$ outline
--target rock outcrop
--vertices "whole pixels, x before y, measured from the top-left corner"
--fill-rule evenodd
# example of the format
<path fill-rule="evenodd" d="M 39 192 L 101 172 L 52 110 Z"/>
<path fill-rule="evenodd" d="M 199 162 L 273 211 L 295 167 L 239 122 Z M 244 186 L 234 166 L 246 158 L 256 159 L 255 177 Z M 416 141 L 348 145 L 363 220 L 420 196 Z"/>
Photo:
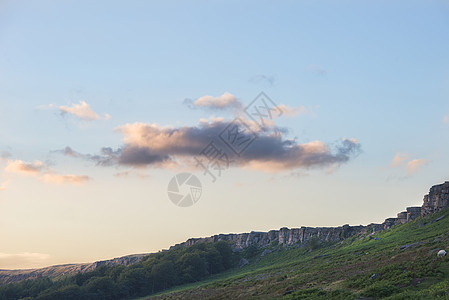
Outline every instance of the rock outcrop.
<path fill-rule="evenodd" d="M 201 242 L 211 242 L 226 241 L 230 242 L 234 251 L 240 251 L 252 245 L 263 247 L 275 243 L 282 244 L 285 246 L 296 246 L 301 247 L 306 245 L 312 238 L 316 238 L 321 242 L 337 242 L 349 237 L 361 234 L 373 233 L 388 229 L 396 225 L 404 224 L 417 218 L 440 210 L 449 207 L 449 181 L 442 184 L 433 186 L 430 190 L 429 194 L 424 196 L 424 204 L 420 207 L 407 207 L 405 211 L 398 213 L 397 217 L 387 218 L 382 224 L 374 224 L 354 226 L 345 225 L 337 227 L 308 227 L 294 228 L 290 229 L 285 227 L 278 230 L 273 230 L 266 232 L 255 232 L 235 234 L 220 234 L 209 237 L 201 238 L 191 238 L 184 242 L 171 247 L 170 249 L 181 246 L 188 247 Z"/>
<path fill-rule="evenodd" d="M 449 206 L 449 180 L 444 183 L 439 185 L 434 186 L 430 189 L 429 194 L 424 196 L 424 204 L 422 205 L 421 214 L 423 216 L 430 214 L 445 208 Z"/>

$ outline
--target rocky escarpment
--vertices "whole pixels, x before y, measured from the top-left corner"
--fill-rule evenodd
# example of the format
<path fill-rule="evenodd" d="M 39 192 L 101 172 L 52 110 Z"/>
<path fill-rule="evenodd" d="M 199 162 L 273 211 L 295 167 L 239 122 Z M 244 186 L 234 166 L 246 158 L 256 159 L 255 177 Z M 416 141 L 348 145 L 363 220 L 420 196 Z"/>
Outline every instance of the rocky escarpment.
<path fill-rule="evenodd" d="M 70 264 L 53 266 L 37 269 L 15 270 L 0 270 L 0 284 L 4 284 L 22 281 L 23 280 L 41 277 L 58 278 L 65 275 L 71 275 L 94 270 L 99 267 L 105 265 L 111 266 L 112 265 L 122 265 L 127 266 L 139 262 L 142 258 L 149 254 L 137 254 L 135 255 L 130 255 L 113 259 L 83 264 Z"/>
<path fill-rule="evenodd" d="M 424 203 L 422 206 L 421 215 L 427 215 L 448 207 L 449 207 L 449 181 L 446 181 L 444 184 L 436 185 L 431 188 L 428 195 L 424 195 Z"/>
<path fill-rule="evenodd" d="M 427 215 L 449 207 L 449 181 L 445 183 L 433 186 L 430 190 L 428 195 L 424 195 L 424 202 L 422 207 L 408 207 L 405 211 L 397 213 L 397 217 L 391 218 L 387 218 L 382 224 L 374 224 L 354 226 L 345 225 L 337 227 L 319 227 L 283 228 L 266 232 L 255 232 L 235 234 L 220 234 L 209 237 L 201 238 L 191 238 L 184 242 L 171 247 L 186 247 L 203 242 L 211 242 L 226 241 L 230 242 L 235 251 L 240 251 L 252 245 L 260 247 L 266 246 L 274 242 L 285 246 L 302 247 L 315 238 L 323 242 L 337 242 L 346 238 L 362 234 L 368 234 L 378 232 L 392 227 L 393 226 L 406 223 L 418 217 Z M 121 257 L 108 260 L 85 264 L 73 264 L 54 266 L 39 269 L 21 270 L 0 270 L 0 284 L 22 281 L 22 280 L 40 277 L 58 278 L 65 275 L 74 274 L 81 272 L 91 271 L 103 265 L 129 265 L 139 261 L 148 254 L 139 254 Z"/>
<path fill-rule="evenodd" d="M 324 242 L 335 242 L 343 239 L 363 232 L 368 233 L 378 231 L 384 226 L 381 224 L 371 224 L 367 226 L 353 226 L 345 225 L 338 227 L 308 227 L 294 228 L 290 229 L 285 227 L 278 230 L 272 230 L 268 232 L 255 232 L 236 234 L 221 234 L 203 238 L 193 238 L 189 239 L 185 242 L 176 245 L 170 248 L 171 249 L 175 247 L 183 246 L 187 247 L 202 242 L 212 242 L 225 241 L 230 242 L 234 251 L 240 251 L 252 245 L 256 245 L 261 247 L 266 246 L 274 242 L 288 246 L 289 245 L 298 245 L 307 244 L 311 239 L 315 237 Z"/>
<path fill-rule="evenodd" d="M 316 238 L 322 242 L 337 242 L 349 237 L 361 234 L 373 233 L 391 228 L 393 226 L 406 223 L 417 218 L 440 210 L 449 207 L 449 181 L 442 184 L 433 186 L 430 190 L 429 194 L 424 197 L 424 204 L 420 207 L 407 207 L 405 211 L 398 213 L 396 217 L 386 219 L 383 223 L 379 224 L 374 223 L 364 226 L 363 225 L 355 226 L 344 225 L 339 227 L 319 227 L 283 228 L 266 232 L 255 232 L 235 234 L 220 234 L 209 237 L 201 238 L 191 238 L 184 242 L 171 247 L 170 249 L 181 246 L 188 247 L 195 244 L 203 242 L 211 242 L 226 241 L 230 242 L 234 251 L 240 251 L 252 245 L 263 247 L 275 242 L 287 246 L 305 246 L 312 238 Z"/>

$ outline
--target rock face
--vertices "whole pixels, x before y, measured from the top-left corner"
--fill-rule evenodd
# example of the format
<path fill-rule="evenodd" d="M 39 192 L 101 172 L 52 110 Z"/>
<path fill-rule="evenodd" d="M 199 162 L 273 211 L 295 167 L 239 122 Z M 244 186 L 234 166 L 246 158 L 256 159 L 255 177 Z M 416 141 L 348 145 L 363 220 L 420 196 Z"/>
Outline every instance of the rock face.
<path fill-rule="evenodd" d="M 398 213 L 396 218 L 388 218 L 381 224 L 374 224 L 354 226 L 345 225 L 338 227 L 308 227 L 294 228 L 290 229 L 285 227 L 278 230 L 273 230 L 266 232 L 255 232 L 235 234 L 221 234 L 203 238 L 192 238 L 184 242 L 171 247 L 170 249 L 181 246 L 188 247 L 195 244 L 203 242 L 211 242 L 226 241 L 230 242 L 234 251 L 240 251 L 252 245 L 263 247 L 275 243 L 282 244 L 285 246 L 296 246 L 301 247 L 306 245 L 312 238 L 316 238 L 322 242 L 336 242 L 352 236 L 360 234 L 373 233 L 388 229 L 395 225 L 404 224 L 418 217 L 430 214 L 445 208 L 449 208 L 449 183 L 447 180 L 445 183 L 433 186 L 430 190 L 429 194 L 424 197 L 424 204 L 420 207 L 407 207 L 405 211 Z"/>
<path fill-rule="evenodd" d="M 449 206 L 449 181 L 446 181 L 445 183 L 438 185 L 433 186 L 430 190 L 428 195 L 424 195 L 424 203 L 422 207 L 421 214 L 423 216 L 430 214 L 445 208 Z"/>
<path fill-rule="evenodd" d="M 408 207 L 407 210 L 407 221 L 410 221 L 420 216 L 421 216 L 422 207 Z"/>
<path fill-rule="evenodd" d="M 363 226 L 353 226 L 345 225 L 338 227 L 317 227 L 319 228 L 307 227 L 296 228 L 290 229 L 285 227 L 278 230 L 272 230 L 268 232 L 255 232 L 236 234 L 221 234 L 203 238 L 192 238 L 183 243 L 175 245 L 171 248 L 178 246 L 183 246 L 187 247 L 202 242 L 211 242 L 226 241 L 231 242 L 234 251 L 240 251 L 252 245 L 262 246 L 266 246 L 274 242 L 286 245 L 299 245 L 306 244 L 311 239 L 315 237 L 324 242 L 331 242 L 338 241 L 345 237 L 349 237 L 362 231 L 366 231 L 371 229 L 373 225 Z"/>

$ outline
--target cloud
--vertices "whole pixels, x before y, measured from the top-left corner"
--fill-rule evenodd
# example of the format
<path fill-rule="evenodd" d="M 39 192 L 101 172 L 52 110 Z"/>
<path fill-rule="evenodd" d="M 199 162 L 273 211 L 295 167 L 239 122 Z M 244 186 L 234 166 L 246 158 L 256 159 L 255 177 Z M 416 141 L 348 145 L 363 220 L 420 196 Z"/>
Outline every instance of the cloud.
<path fill-rule="evenodd" d="M 74 175 L 68 174 L 66 175 L 60 174 L 50 168 L 40 161 L 37 160 L 31 163 L 20 160 L 8 160 L 5 169 L 6 172 L 36 177 L 38 179 L 44 182 L 50 183 L 63 184 L 67 183 L 70 184 L 78 184 L 83 183 L 89 181 L 89 177 L 85 175 Z"/>
<path fill-rule="evenodd" d="M 56 152 L 61 152 L 65 155 L 67 156 L 78 157 L 80 156 L 80 154 L 69 147 L 67 147 L 63 150 L 59 151 Z"/>
<path fill-rule="evenodd" d="M 243 112 L 244 104 L 233 95 L 227 92 L 224 93 L 224 94 L 218 97 L 208 96 L 210 95 L 203 96 L 194 101 L 190 99 L 185 99 L 183 103 L 193 110 L 198 108 L 210 110 L 228 110 L 233 111 L 236 115 L 240 112 Z M 293 117 L 298 115 L 302 115 L 312 113 L 312 110 L 303 106 L 297 107 L 291 107 L 284 104 L 276 105 L 276 109 L 279 109 L 281 113 L 277 114 L 272 114 L 271 117 L 278 117 L 284 115 L 288 117 Z M 268 120 L 264 120 L 266 124 L 272 124 L 272 119 Z M 273 106 L 272 110 L 275 109 Z"/>
<path fill-rule="evenodd" d="M 284 115 L 288 117 L 293 117 L 299 115 L 304 115 L 308 113 L 311 113 L 311 110 L 303 106 L 297 107 L 290 107 L 283 104 L 277 106 L 282 111 L 282 115 Z"/>
<path fill-rule="evenodd" d="M 92 121 L 102 119 L 102 117 L 93 111 L 89 105 L 84 101 L 80 101 L 80 103 L 78 104 L 73 104 L 70 106 L 59 106 L 59 110 L 63 115 L 65 114 L 69 114 L 75 116 L 80 119 L 86 121 Z M 111 118 L 110 114 L 105 114 L 103 118 L 103 119 L 107 120 Z M 52 107 L 54 106 L 50 106 L 50 108 Z"/>
<path fill-rule="evenodd" d="M 405 153 L 397 153 L 394 157 L 391 163 L 390 163 L 389 167 L 395 167 L 400 166 L 403 162 L 409 158 L 409 155 Z"/>
<path fill-rule="evenodd" d="M 9 181 L 6 181 L 0 184 L 0 191 L 2 191 L 6 190 L 7 186 L 9 183 Z"/>
<path fill-rule="evenodd" d="M 327 75 L 328 71 L 329 72 L 328 70 L 324 68 L 320 65 L 319 65 L 312 64 L 307 67 L 308 70 L 322 76 Z"/>
<path fill-rule="evenodd" d="M 331 146 L 319 141 L 300 144 L 293 139 L 286 139 L 286 130 L 274 127 L 270 128 L 253 127 L 252 131 L 246 121 L 229 123 L 222 120 L 211 120 L 192 127 L 186 126 L 178 128 L 166 127 L 155 124 L 137 123 L 127 124 L 116 129 L 122 133 L 124 145 L 116 150 L 104 147 L 99 155 L 84 155 L 80 154 L 76 156 L 94 160 L 100 165 L 121 165 L 137 167 L 160 167 L 165 168 L 176 165 L 196 166 L 194 157 L 200 157 L 212 140 L 221 151 L 231 158 L 230 165 L 274 172 L 301 168 L 328 167 L 348 162 L 352 158 L 358 155 L 361 147 L 358 141 L 354 139 L 343 139 Z M 243 147 L 249 140 L 250 144 L 239 155 L 235 155 L 229 145 L 232 140 L 239 142 L 232 147 Z M 225 139 L 230 138 L 226 143 L 219 138 L 220 134 Z M 63 151 L 72 156 L 73 151 Z M 238 136 L 232 136 L 238 132 Z"/>
<path fill-rule="evenodd" d="M 392 161 L 389 165 L 389 168 L 397 168 L 401 169 L 406 172 L 407 177 L 408 177 L 418 172 L 423 166 L 427 165 L 430 161 L 426 159 L 410 159 L 410 155 L 406 153 L 396 153 Z"/>
<path fill-rule="evenodd" d="M 126 171 L 115 173 L 113 176 L 117 178 L 123 178 L 136 177 L 140 179 L 146 179 L 150 177 L 150 175 L 141 172 L 137 172 L 130 170 L 131 171 Z"/>
<path fill-rule="evenodd" d="M 242 103 L 233 95 L 225 91 L 221 96 L 215 97 L 209 95 L 203 96 L 199 98 L 194 101 L 190 99 L 185 99 L 184 102 L 189 108 L 193 109 L 200 108 L 214 110 L 225 110 L 227 109 L 236 111 L 237 110 L 241 110 L 243 107 Z"/>
<path fill-rule="evenodd" d="M 442 123 L 448 124 L 449 122 L 449 115 L 445 115 L 447 116 L 444 116 L 442 121 L 444 122 Z"/>
<path fill-rule="evenodd" d="M 263 83 L 267 83 L 271 86 L 273 86 L 276 80 L 275 76 L 269 75 L 271 76 L 260 74 L 258 75 L 256 75 L 249 79 L 249 82 L 252 83 L 258 84 Z"/>
<path fill-rule="evenodd" d="M 427 165 L 430 161 L 425 159 L 414 159 L 408 162 L 407 163 L 405 167 L 406 170 L 408 175 L 410 175 L 414 174 L 420 170 L 423 166 Z"/>
<path fill-rule="evenodd" d="M 32 163 L 23 162 L 22 160 L 8 160 L 7 165 L 5 169 L 5 171 L 13 173 L 15 173 L 27 175 L 34 175 L 32 176 L 39 175 L 46 168 L 42 162 L 38 161 L 36 161 Z"/>
<path fill-rule="evenodd" d="M 2 161 L 4 159 L 11 157 L 11 153 L 10 153 L 6 151 L 2 151 L 1 153 L 0 151 L 0 161 Z"/>
<path fill-rule="evenodd" d="M 47 173 L 42 176 L 42 181 L 49 183 L 64 184 L 80 184 L 89 181 L 89 177 L 85 175 L 63 175 L 55 173 Z"/>
<path fill-rule="evenodd" d="M 31 253 L 27 252 L 10 254 L 12 253 L 0 253 L 0 269 L 32 268 L 41 267 L 47 264 L 50 258 L 50 255 L 41 253 Z"/>

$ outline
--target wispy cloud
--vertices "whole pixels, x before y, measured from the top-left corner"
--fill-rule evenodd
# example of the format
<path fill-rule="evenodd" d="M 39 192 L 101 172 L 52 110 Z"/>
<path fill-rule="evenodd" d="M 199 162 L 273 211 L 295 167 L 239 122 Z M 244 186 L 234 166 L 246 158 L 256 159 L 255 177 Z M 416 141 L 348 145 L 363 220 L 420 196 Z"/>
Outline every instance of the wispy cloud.
<path fill-rule="evenodd" d="M 276 80 L 275 76 L 271 75 L 258 74 L 249 79 L 250 84 L 251 83 L 258 84 L 263 83 L 267 83 L 271 86 L 273 86 L 274 85 Z"/>
<path fill-rule="evenodd" d="M 326 69 L 320 65 L 311 64 L 307 67 L 307 71 L 308 70 L 318 75 L 319 75 L 323 76 L 328 74 L 329 70 Z"/>
<path fill-rule="evenodd" d="M 82 100 L 78 103 L 73 103 L 69 105 L 65 106 L 63 105 L 59 106 L 54 104 L 42 105 L 37 107 L 38 110 L 54 110 L 58 111 L 62 115 L 71 115 L 83 121 L 93 121 L 102 119 L 104 120 L 108 120 L 112 117 L 109 114 L 105 113 L 101 116 L 92 109 L 89 104 Z"/>
<path fill-rule="evenodd" d="M 2 151 L 1 153 L 0 151 L 0 161 L 2 161 L 4 159 L 11 157 L 11 153 L 10 153 L 6 151 Z"/>
<path fill-rule="evenodd" d="M 102 117 L 93 111 L 91 107 L 84 101 L 80 101 L 80 103 L 78 104 L 73 104 L 69 106 L 59 106 L 59 111 L 63 114 L 69 114 L 77 117 L 82 120 L 86 121 L 90 121 L 102 119 Z M 111 115 L 105 114 L 103 118 L 106 120 L 110 119 Z"/>
<path fill-rule="evenodd" d="M 241 102 L 233 95 L 225 91 L 221 96 L 216 97 L 208 95 L 199 98 L 195 100 L 189 99 L 184 99 L 184 104 L 193 109 L 197 108 L 201 108 L 213 110 L 227 110 L 225 109 L 234 110 L 241 110 L 243 107 Z"/>
<path fill-rule="evenodd" d="M 236 115 L 243 112 L 244 104 L 232 94 L 225 92 L 221 96 L 215 97 L 207 95 L 199 98 L 195 100 L 189 99 L 185 99 L 183 103 L 192 109 L 197 109 L 216 110 L 214 111 L 223 110 L 227 110 L 232 112 Z M 297 107 L 291 107 L 284 104 L 279 104 L 276 108 L 283 112 L 280 114 L 273 114 L 273 117 L 283 116 L 290 117 L 312 113 L 312 109 L 303 106 Z M 266 122 L 270 123 L 271 119 Z"/>
<path fill-rule="evenodd" d="M 60 174 L 50 168 L 40 161 L 37 160 L 33 162 L 25 162 L 21 160 L 8 160 L 5 169 L 6 172 L 35 177 L 40 180 L 44 182 L 50 183 L 63 184 L 67 183 L 70 184 L 78 184 L 83 183 L 89 181 L 89 177 L 85 175 Z"/>
<path fill-rule="evenodd" d="M 9 183 L 8 179 L 7 181 L 2 182 L 0 185 L 0 191 L 2 191 L 6 190 Z"/>
<path fill-rule="evenodd" d="M 31 163 L 25 162 L 21 160 L 8 160 L 7 165 L 5 169 L 5 171 L 13 173 L 15 173 L 27 175 L 34 175 L 32 176 L 38 175 L 46 169 L 45 165 L 41 162 L 37 160 L 37 161 Z"/>
<path fill-rule="evenodd" d="M 304 107 L 306 106 L 294 107 L 290 107 L 283 104 L 282 104 L 278 106 L 281 111 L 282 111 L 282 115 L 288 117 L 293 117 L 295 116 L 308 114 L 312 113 L 312 110 L 309 108 Z"/>
<path fill-rule="evenodd" d="M 390 163 L 389 167 L 395 167 L 399 166 L 406 160 L 410 157 L 410 155 L 405 153 L 397 153 L 394 157 L 391 163 Z"/>
<path fill-rule="evenodd" d="M 405 168 L 406 170 L 408 175 L 411 175 L 417 173 L 422 167 L 427 165 L 430 161 L 425 159 L 414 159 L 406 163 Z"/>
<path fill-rule="evenodd" d="M 89 181 L 89 177 L 85 175 L 63 175 L 56 173 L 46 173 L 41 177 L 42 181 L 49 183 L 62 184 L 80 184 Z"/>
<path fill-rule="evenodd" d="M 396 153 L 392 161 L 389 165 L 390 168 L 397 168 L 401 169 L 406 172 L 407 177 L 417 173 L 420 169 L 430 163 L 430 160 L 424 159 L 415 159 L 417 158 L 410 159 L 411 157 L 412 156 L 406 153 Z"/>
<path fill-rule="evenodd" d="M 228 123 L 221 120 L 213 120 L 208 122 L 202 122 L 197 126 L 191 127 L 187 126 L 178 128 L 165 127 L 155 124 L 137 123 L 127 124 L 116 129 L 123 134 L 123 146 L 116 150 L 106 147 L 102 149 L 100 155 L 82 155 L 69 148 L 62 151 L 67 155 L 85 158 L 96 161 L 99 165 L 126 165 L 136 167 L 160 167 L 164 168 L 179 163 L 190 166 L 194 165 L 193 159 L 213 140 L 224 150 L 227 146 L 216 138 L 225 130 Z M 345 163 L 360 153 L 360 143 L 354 139 L 342 139 L 332 147 L 320 141 L 315 141 L 303 144 L 298 143 L 293 139 L 285 138 L 286 130 L 274 127 L 268 129 L 256 127 L 251 132 L 242 127 L 239 130 L 241 140 L 253 138 L 255 134 L 259 135 L 250 146 L 239 157 L 233 158 L 232 165 L 239 167 L 245 167 L 272 172 L 276 172 L 301 168 L 328 167 Z"/>
<path fill-rule="evenodd" d="M 126 178 L 135 177 L 141 179 L 146 179 L 150 177 L 151 176 L 142 172 L 138 172 L 131 170 L 128 171 L 126 171 L 115 173 L 113 176 L 117 178 Z"/>

